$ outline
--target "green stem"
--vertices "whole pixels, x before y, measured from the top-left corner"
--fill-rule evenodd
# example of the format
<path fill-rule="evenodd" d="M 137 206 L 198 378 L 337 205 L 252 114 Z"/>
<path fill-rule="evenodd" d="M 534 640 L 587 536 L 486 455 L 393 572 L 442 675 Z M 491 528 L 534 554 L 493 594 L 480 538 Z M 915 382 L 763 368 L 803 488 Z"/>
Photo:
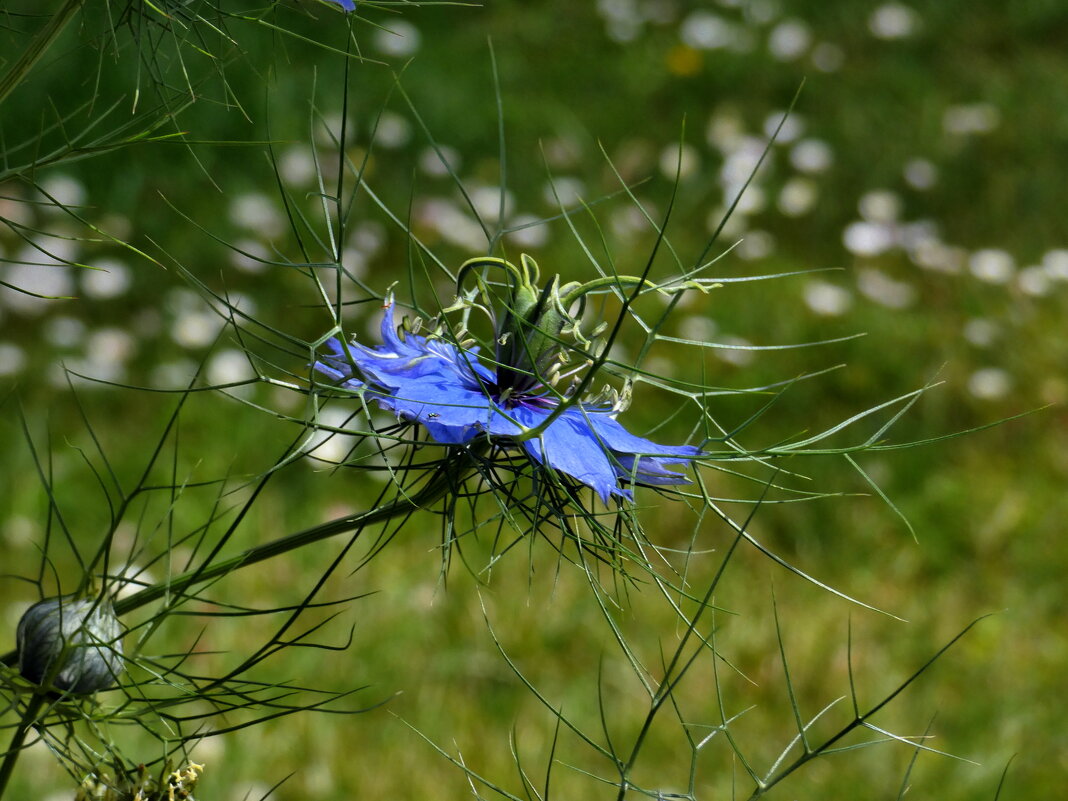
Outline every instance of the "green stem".
<path fill-rule="evenodd" d="M 360 533 L 364 528 L 430 505 L 461 483 L 473 459 L 477 458 L 475 451 L 465 451 L 459 457 L 440 467 L 436 476 L 414 495 L 402 495 L 383 507 L 339 518 L 251 548 L 229 559 L 211 566 L 205 565 L 153 586 L 147 587 L 115 603 L 116 614 L 123 614 L 169 594 L 181 594 L 191 586 L 209 581 L 241 568 L 346 532 Z"/>
<path fill-rule="evenodd" d="M 3 796 L 18 759 L 21 754 L 26 735 L 35 724 L 38 713 L 45 702 L 45 697 L 43 692 L 34 695 L 28 704 L 20 722 L 14 733 L 0 769 L 0 797 Z"/>
<path fill-rule="evenodd" d="M 659 289 L 661 285 L 644 277 L 619 275 L 610 275 L 588 281 L 568 291 L 560 300 L 560 304 L 566 309 L 583 296 L 593 291 L 604 288 L 620 288 L 638 285 L 646 289 Z"/>
<path fill-rule="evenodd" d="M 72 17 L 84 4 L 85 0 L 67 0 L 39 32 L 27 48 L 0 79 L 0 105 L 4 102 L 10 93 L 19 85 L 35 64 L 61 34 Z"/>
<path fill-rule="evenodd" d="M 210 566 L 204 565 L 143 589 L 114 603 L 116 614 L 124 614 L 165 596 L 184 593 L 188 588 L 226 575 L 240 568 L 266 560 L 298 548 L 347 532 L 360 532 L 366 527 L 429 506 L 462 483 L 472 466 L 489 446 L 487 442 L 481 442 L 463 451 L 439 467 L 435 476 L 415 494 L 401 496 L 383 507 L 333 520 L 248 549 L 234 557 Z M 17 662 L 17 652 L 9 652 L 0 658 L 0 664 L 11 666 Z"/>
<path fill-rule="evenodd" d="M 123 614 L 167 595 L 182 593 L 191 586 L 203 583 L 227 574 L 242 567 L 257 563 L 296 549 L 342 533 L 361 530 L 366 526 L 385 521 L 424 506 L 439 497 L 424 498 L 422 492 L 411 498 L 400 498 L 381 508 L 336 519 L 319 525 L 251 548 L 229 559 L 211 566 L 205 566 L 189 571 L 169 580 L 143 589 L 115 603 L 116 614 Z"/>

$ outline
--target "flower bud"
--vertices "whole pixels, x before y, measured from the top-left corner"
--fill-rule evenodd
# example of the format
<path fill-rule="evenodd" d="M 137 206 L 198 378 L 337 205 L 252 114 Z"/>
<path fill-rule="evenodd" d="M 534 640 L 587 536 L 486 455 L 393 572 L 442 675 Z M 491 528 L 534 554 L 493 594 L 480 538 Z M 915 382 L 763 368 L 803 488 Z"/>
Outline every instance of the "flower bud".
<path fill-rule="evenodd" d="M 20 672 L 24 678 L 40 686 L 49 681 L 51 688 L 78 694 L 89 694 L 112 686 L 123 669 L 121 636 L 124 632 L 109 600 L 88 599 L 67 596 L 42 600 L 28 609 L 20 619 L 17 629 L 17 640 Z"/>
<path fill-rule="evenodd" d="M 572 283 L 561 288 L 558 277 L 554 277 L 541 289 L 537 288 L 538 268 L 533 259 L 523 253 L 521 257 L 522 270 L 514 268 L 522 279 L 514 286 L 509 311 L 498 323 L 498 383 L 522 390 L 545 383 L 554 363 L 562 357 L 561 337 L 564 329 L 577 325 L 561 302 L 561 292 L 571 288 Z"/>

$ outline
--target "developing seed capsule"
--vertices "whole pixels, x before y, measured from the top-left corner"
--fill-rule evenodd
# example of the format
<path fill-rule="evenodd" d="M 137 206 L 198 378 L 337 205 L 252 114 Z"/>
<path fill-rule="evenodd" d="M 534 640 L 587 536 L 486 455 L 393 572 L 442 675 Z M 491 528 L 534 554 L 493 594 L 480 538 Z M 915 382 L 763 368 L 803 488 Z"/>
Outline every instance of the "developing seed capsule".
<path fill-rule="evenodd" d="M 42 600 L 28 609 L 19 621 L 17 635 L 20 674 L 38 686 L 51 678 L 51 688 L 78 694 L 89 694 L 112 686 L 122 670 L 122 629 L 109 600 L 79 599 L 68 596 Z M 57 670 L 56 661 L 62 659 Z"/>

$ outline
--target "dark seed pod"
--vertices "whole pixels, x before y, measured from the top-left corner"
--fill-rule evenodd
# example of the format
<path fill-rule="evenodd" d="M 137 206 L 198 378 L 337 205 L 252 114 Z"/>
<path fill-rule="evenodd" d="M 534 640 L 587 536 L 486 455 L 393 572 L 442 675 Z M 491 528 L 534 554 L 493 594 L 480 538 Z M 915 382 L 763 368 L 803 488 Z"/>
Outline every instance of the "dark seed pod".
<path fill-rule="evenodd" d="M 29 681 L 42 686 L 51 677 L 50 686 L 58 690 L 79 694 L 89 694 L 112 686 L 123 669 L 121 636 L 124 632 L 109 600 L 80 599 L 67 596 L 42 600 L 28 609 L 21 618 L 17 628 L 17 639 L 20 673 Z"/>

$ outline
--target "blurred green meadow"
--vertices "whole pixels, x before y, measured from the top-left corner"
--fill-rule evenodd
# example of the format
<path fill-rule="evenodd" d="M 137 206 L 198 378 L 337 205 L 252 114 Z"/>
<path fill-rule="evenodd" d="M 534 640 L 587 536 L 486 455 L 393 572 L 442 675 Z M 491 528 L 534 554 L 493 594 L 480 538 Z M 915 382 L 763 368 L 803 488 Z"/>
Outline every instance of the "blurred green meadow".
<path fill-rule="evenodd" d="M 738 390 L 796 380 L 762 415 L 769 393 L 728 393 L 710 402 L 718 423 L 755 447 L 819 432 L 876 405 L 930 386 L 888 434 L 888 443 L 929 440 L 1023 416 L 959 438 L 856 456 L 889 503 L 840 455 L 789 461 L 796 483 L 837 497 L 759 507 L 748 531 L 766 547 L 821 582 L 904 620 L 867 610 L 804 581 L 742 544 L 715 598 L 721 675 L 693 672 L 679 688 L 678 705 L 715 725 L 721 703 L 739 717 L 731 732 L 762 772 L 797 734 L 782 653 L 805 720 L 843 695 L 815 730 L 851 716 L 850 682 L 862 703 L 876 704 L 977 618 L 986 616 L 873 721 L 951 757 L 893 741 L 808 763 L 769 797 L 994 799 L 1007 764 L 1001 798 L 1058 796 L 1068 773 L 1068 728 L 1063 721 L 1068 499 L 1068 232 L 1062 220 L 1068 203 L 1068 11 L 1052 0 L 913 3 L 708 0 L 494 0 L 480 6 L 401 4 L 357 10 L 359 56 L 346 66 L 344 16 L 312 1 L 281 5 L 270 26 L 232 18 L 180 40 L 145 22 L 135 1 L 74 26 L 3 105 L 0 127 L 10 158 L 0 171 L 0 281 L 58 299 L 41 299 L 0 287 L 0 459 L 0 607 L 7 646 L 34 587 L 45 536 L 57 537 L 31 443 L 68 525 L 90 550 L 106 525 L 98 472 L 102 452 L 122 482 L 135 481 L 196 370 L 203 385 L 237 384 L 254 376 L 242 342 L 203 298 L 197 282 L 279 329 L 313 341 L 328 326 L 308 279 L 271 261 L 329 259 L 321 242 L 295 234 L 278 185 L 321 227 L 319 175 L 329 185 L 338 171 L 337 134 L 381 204 L 361 193 L 350 212 L 342 263 L 360 281 L 431 309 L 452 300 L 453 287 L 429 279 L 408 230 L 452 269 L 488 248 L 472 210 L 505 229 L 504 254 L 531 253 L 546 273 L 582 280 L 594 275 L 584 245 L 628 275 L 642 272 L 656 241 L 655 227 L 672 207 L 666 238 L 683 263 L 699 255 L 733 203 L 733 212 L 708 254 L 723 279 L 781 275 L 689 296 L 672 312 L 670 336 L 720 344 L 703 350 L 655 345 L 642 364 L 650 373 Z M 540 538 L 526 538 L 492 563 L 493 535 L 479 534 L 444 571 L 438 519 L 417 513 L 365 567 L 374 543 L 358 542 L 320 595 L 348 601 L 314 638 L 335 649 L 288 647 L 262 666 L 264 676 L 351 693 L 338 706 L 361 714 L 301 713 L 202 740 L 193 755 L 206 766 L 199 799 L 286 799 L 502 797 L 466 777 L 458 762 L 512 794 L 529 798 L 519 768 L 555 798 L 615 798 L 612 765 L 557 722 L 553 708 L 609 740 L 632 739 L 649 704 L 621 655 L 584 578 Z M 166 470 L 182 492 L 167 526 L 188 531 L 210 516 L 218 492 L 197 482 L 262 473 L 297 434 L 304 401 L 298 393 L 257 384 L 190 395 Z M 231 547 L 247 547 L 368 506 L 382 481 L 306 457 L 283 470 L 251 508 Z M 674 719 L 651 732 L 635 777 L 673 798 L 694 778 L 697 798 L 747 797 L 752 785 L 720 732 L 693 759 Z M 236 573 L 212 589 L 213 598 L 258 607 L 296 603 L 344 545 L 342 537 Z M 638 489 L 639 515 L 658 546 L 694 551 L 694 580 L 712 575 L 730 532 Z M 618 623 L 644 663 L 657 665 L 680 632 L 676 616 L 648 586 L 627 593 Z M 207 666 L 227 666 L 260 640 L 245 618 L 171 620 L 175 653 L 196 647 Z M 12 798 L 72 798 L 74 784 L 42 745 L 19 761 Z M 681 415 L 664 422 L 666 398 L 643 387 L 623 419 L 632 430 L 677 443 L 691 432 Z M 143 142 L 109 152 L 91 140 L 160 104 L 174 116 Z M 0 10 L 0 54 L 13 54 L 40 3 Z M 67 143 L 94 120 L 93 135 L 32 175 L 44 193 L 10 177 L 13 169 Z M 706 470 L 710 490 L 725 498 L 757 498 L 760 490 L 736 476 Z M 371 336 L 380 310 L 353 306 L 348 330 Z M 613 358 L 635 358 L 642 339 L 630 332 Z M 50 553 L 58 576 L 78 567 L 62 549 Z M 658 278 L 678 271 L 666 248 L 653 265 Z M 862 441 L 880 426 L 865 418 L 848 431 Z M 340 460 L 347 446 L 334 437 L 318 455 Z M 220 732 L 243 719 L 219 714 L 205 723 Z M 278 370 L 307 375 L 298 356 Z M 754 504 L 726 504 L 740 520 Z"/>

